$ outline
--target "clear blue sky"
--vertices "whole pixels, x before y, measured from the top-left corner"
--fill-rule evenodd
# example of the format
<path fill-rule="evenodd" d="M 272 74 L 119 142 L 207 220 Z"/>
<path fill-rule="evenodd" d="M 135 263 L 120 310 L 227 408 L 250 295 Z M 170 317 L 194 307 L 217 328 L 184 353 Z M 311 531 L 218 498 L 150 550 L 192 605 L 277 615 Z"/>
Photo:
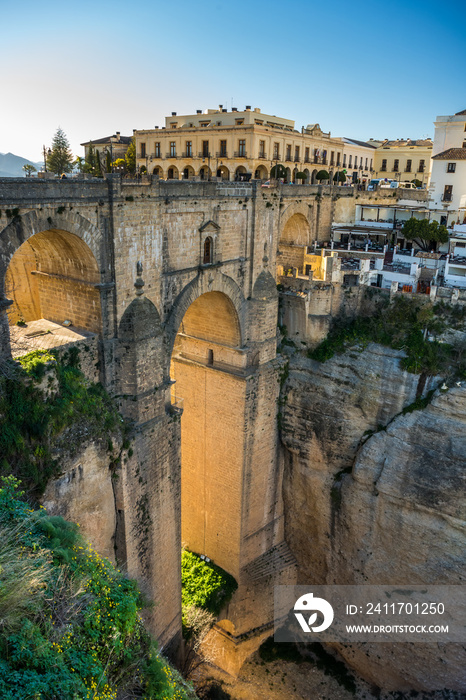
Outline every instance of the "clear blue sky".
<path fill-rule="evenodd" d="M 266 112 L 295 120 L 297 127 L 316 122 L 336 136 L 348 136 L 359 139 L 433 136 L 434 117 L 466 109 L 466 2 L 393 1 L 355 2 L 302 0 L 294 3 L 260 0 L 228 2 L 224 0 L 125 3 L 118 0 L 67 0 L 18 0 L 2 7 L 0 98 L 0 152 L 11 152 L 38 162 L 43 144 L 49 145 L 58 125 L 66 132 L 75 155 L 84 155 L 79 143 L 119 131 L 129 136 L 133 129 L 163 125 L 163 117 L 173 111 L 181 114 L 218 106 L 243 108 L 247 104 Z"/>

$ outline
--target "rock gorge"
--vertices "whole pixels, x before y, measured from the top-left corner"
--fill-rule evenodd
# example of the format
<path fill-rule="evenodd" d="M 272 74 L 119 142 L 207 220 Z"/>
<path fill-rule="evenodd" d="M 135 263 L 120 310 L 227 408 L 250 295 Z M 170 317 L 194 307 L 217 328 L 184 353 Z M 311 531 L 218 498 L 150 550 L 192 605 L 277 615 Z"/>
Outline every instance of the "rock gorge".
<path fill-rule="evenodd" d="M 465 527 L 465 484 L 464 471 L 466 407 L 466 389 L 456 386 L 446 391 L 436 390 L 430 404 L 422 410 L 402 413 L 417 397 L 420 377 L 399 369 L 400 352 L 371 343 L 363 352 L 352 351 L 335 357 L 322 364 L 299 356 L 291 356 L 289 376 L 284 388 L 286 399 L 283 416 L 284 484 L 287 541 L 298 562 L 298 582 L 304 584 L 463 584 L 465 575 L 464 531 Z M 380 688 L 399 691 L 449 688 L 464 692 L 466 685 L 466 649 L 458 644 L 398 644 L 337 646 L 337 651 L 356 672 Z M 424 394 L 439 383 L 431 377 L 422 389 Z"/>

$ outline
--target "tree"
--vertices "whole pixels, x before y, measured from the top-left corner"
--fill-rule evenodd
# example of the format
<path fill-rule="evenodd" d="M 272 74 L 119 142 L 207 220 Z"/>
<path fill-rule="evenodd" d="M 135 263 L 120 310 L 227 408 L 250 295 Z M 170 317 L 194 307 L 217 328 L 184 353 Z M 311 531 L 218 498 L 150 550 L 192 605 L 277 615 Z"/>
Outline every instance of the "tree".
<path fill-rule="evenodd" d="M 418 247 L 425 251 L 436 250 L 438 243 L 446 243 L 449 237 L 448 232 L 445 226 L 441 225 L 435 220 L 431 221 L 424 219 L 420 220 L 413 217 L 404 222 L 401 232 L 405 239 L 416 243 Z"/>
<path fill-rule="evenodd" d="M 37 171 L 34 165 L 29 163 L 24 165 L 23 166 L 22 168 L 25 173 L 26 173 L 26 177 L 31 177 L 32 173 Z"/>
<path fill-rule="evenodd" d="M 136 170 L 136 148 L 134 138 L 132 138 L 125 155 L 126 168 L 129 173 L 134 174 Z"/>
<path fill-rule="evenodd" d="M 56 174 L 72 172 L 73 166 L 73 157 L 68 140 L 62 129 L 59 126 L 52 140 L 51 154 L 47 156 L 47 167 L 50 172 L 54 172 Z"/>
<path fill-rule="evenodd" d="M 78 170 L 81 173 L 85 172 L 85 159 L 79 156 L 77 156 L 73 164 Z"/>
<path fill-rule="evenodd" d="M 270 177 L 273 179 L 278 179 L 287 177 L 286 176 L 286 170 L 284 166 L 280 164 L 276 164 L 278 165 L 273 166 L 270 173 Z"/>
<path fill-rule="evenodd" d="M 89 174 L 95 177 L 100 176 L 100 171 L 98 155 L 95 151 L 92 141 L 89 144 L 84 166 L 84 172 Z"/>
<path fill-rule="evenodd" d="M 336 183 L 340 182 L 341 183 L 345 183 L 346 181 L 346 171 L 340 171 L 336 172 L 333 178 L 333 181 Z"/>
<path fill-rule="evenodd" d="M 306 180 L 307 177 L 305 173 L 300 171 L 296 174 L 296 178 L 298 181 L 298 179 L 303 181 Z"/>
<path fill-rule="evenodd" d="M 124 171 L 126 167 L 126 163 L 124 158 L 117 158 L 112 164 L 113 170 L 116 172 L 122 172 Z"/>
<path fill-rule="evenodd" d="M 329 173 L 325 170 L 322 170 L 317 173 L 316 178 L 319 182 L 323 180 L 328 180 L 330 176 L 329 177 Z"/>

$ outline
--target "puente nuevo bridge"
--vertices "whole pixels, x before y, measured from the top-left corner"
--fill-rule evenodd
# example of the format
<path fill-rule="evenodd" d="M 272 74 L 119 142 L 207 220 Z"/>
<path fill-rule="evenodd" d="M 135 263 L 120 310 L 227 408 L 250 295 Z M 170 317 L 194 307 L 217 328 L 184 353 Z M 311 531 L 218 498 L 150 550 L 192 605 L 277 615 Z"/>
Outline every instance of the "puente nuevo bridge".
<path fill-rule="evenodd" d="M 122 414 L 133 423 L 133 440 L 116 487 L 116 556 L 142 582 L 155 602 L 151 620 L 152 630 L 165 648 L 179 643 L 181 632 L 180 550 L 183 543 L 230 572 L 240 584 L 226 615 L 216 626 L 220 666 L 236 668 L 261 635 L 269 633 L 273 615 L 273 585 L 295 582 L 297 566 L 284 540 L 284 515 L 281 489 L 282 469 L 278 449 L 277 406 L 283 363 L 276 355 L 277 295 L 275 275 L 279 246 L 308 245 L 328 238 L 335 207 L 354 197 L 351 188 L 340 189 L 336 198 L 331 187 L 303 186 L 260 187 L 260 183 L 126 181 L 111 175 L 106 180 L 58 181 L 10 179 L 0 181 L 0 357 L 10 357 L 10 323 L 43 319 L 62 324 L 65 320 L 97 337 L 99 379 L 119 403 Z"/>

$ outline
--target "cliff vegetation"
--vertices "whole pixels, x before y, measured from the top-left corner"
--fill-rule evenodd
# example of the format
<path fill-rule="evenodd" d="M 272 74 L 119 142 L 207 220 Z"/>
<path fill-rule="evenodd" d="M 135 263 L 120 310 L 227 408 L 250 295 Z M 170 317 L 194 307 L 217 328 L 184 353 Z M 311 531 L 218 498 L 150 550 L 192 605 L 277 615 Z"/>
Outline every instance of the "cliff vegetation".
<path fill-rule="evenodd" d="M 67 700 L 128 700 L 135 697 L 150 700 L 186 700 L 196 697 L 189 686 L 158 652 L 155 643 L 145 630 L 139 614 L 145 604 L 135 581 L 127 578 L 112 566 L 108 560 L 100 558 L 82 538 L 78 526 L 59 517 L 48 516 L 45 509 L 33 510 L 21 498 L 17 480 L 12 476 L 2 477 L 0 491 L 0 696 L 5 700 L 23 700 L 27 698 L 43 698 Z"/>

